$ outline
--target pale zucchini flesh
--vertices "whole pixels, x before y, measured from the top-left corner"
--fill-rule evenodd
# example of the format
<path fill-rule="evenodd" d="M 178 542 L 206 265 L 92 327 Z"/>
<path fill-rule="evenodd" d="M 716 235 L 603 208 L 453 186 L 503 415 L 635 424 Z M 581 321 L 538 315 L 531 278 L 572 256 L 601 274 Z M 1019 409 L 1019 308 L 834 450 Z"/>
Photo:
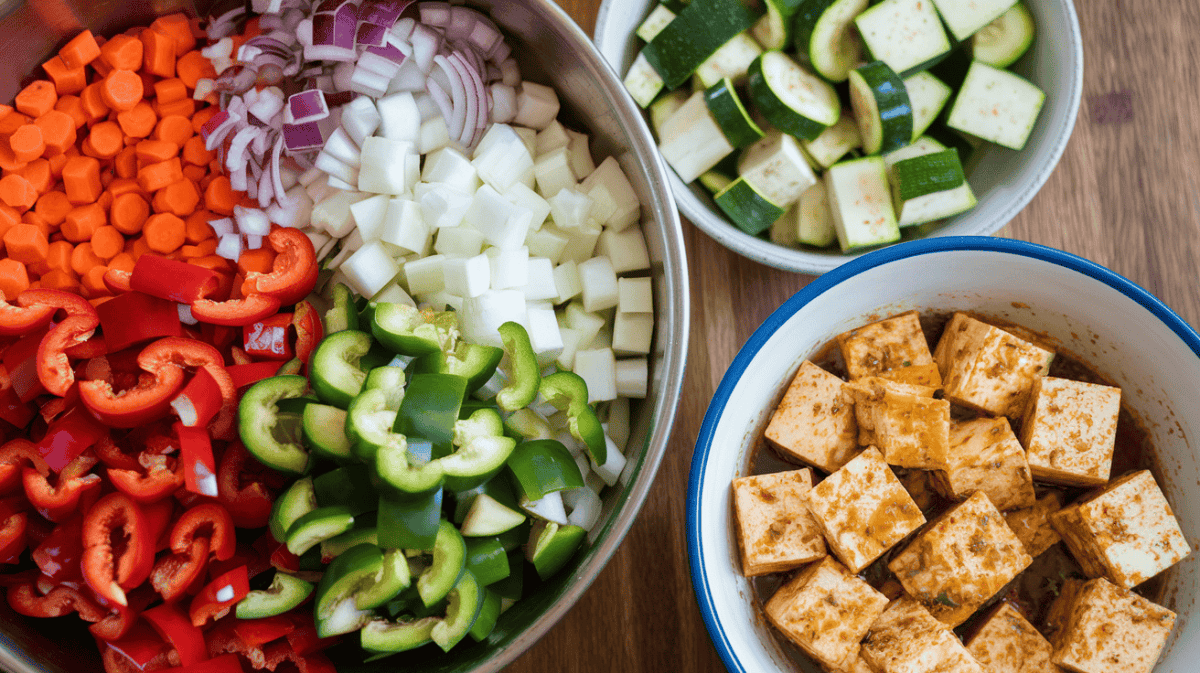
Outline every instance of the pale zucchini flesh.
<path fill-rule="evenodd" d="M 881 157 L 872 156 L 836 164 L 829 169 L 824 177 L 838 240 L 843 252 L 887 244 L 899 240 L 900 234 L 892 199 L 890 186 L 885 163 Z"/>
<path fill-rule="evenodd" d="M 872 58 L 887 63 L 896 73 L 904 73 L 951 51 L 951 45 L 937 12 L 929 0 L 884 0 L 856 17 L 854 21 Z"/>
<path fill-rule="evenodd" d="M 797 219 L 797 237 L 799 242 L 817 247 L 826 247 L 831 245 L 838 239 L 825 181 L 819 181 L 803 193 L 795 207 Z"/>
<path fill-rule="evenodd" d="M 913 118 L 913 139 L 920 138 L 933 123 L 944 108 L 953 94 L 953 90 L 935 76 L 927 71 L 923 71 L 904 79 L 905 88 L 909 95 Z"/>
<path fill-rule="evenodd" d="M 898 225 L 902 227 L 911 227 L 932 222 L 956 215 L 971 209 L 976 205 L 976 198 L 969 184 L 964 181 L 961 185 L 945 191 L 933 193 L 907 200 L 901 199 L 895 174 L 894 167 L 897 163 L 944 151 L 946 147 L 936 140 L 924 135 L 911 145 L 884 156 L 889 172 Z"/>
<path fill-rule="evenodd" d="M 1036 30 L 1034 19 L 1024 3 L 1018 2 L 1001 15 L 972 35 L 970 43 L 972 55 L 975 59 L 998 68 L 1007 68 L 1018 60 L 1029 48 L 1033 42 Z"/>
<path fill-rule="evenodd" d="M 725 78 L 740 79 L 745 75 L 751 64 L 762 52 L 762 48 L 746 31 L 735 36 L 723 45 L 696 69 L 695 74 L 703 88 L 707 88 L 713 86 Z"/>
<path fill-rule="evenodd" d="M 795 19 L 795 39 L 799 52 L 806 54 L 815 71 L 823 77 L 833 82 L 841 82 L 846 80 L 851 70 L 862 60 L 863 46 L 853 20 L 868 7 L 869 0 L 806 0 L 800 7 Z"/>
<path fill-rule="evenodd" d="M 640 108 L 647 108 L 664 88 L 664 81 L 656 70 L 651 66 L 643 53 L 638 55 L 627 73 L 623 83 L 627 91 Z"/>
<path fill-rule="evenodd" d="M 789 135 L 775 131 L 745 150 L 738 164 L 738 174 L 772 203 L 785 207 L 795 203 L 803 192 L 816 182 L 817 178 L 804 156 L 797 140 Z"/>
<path fill-rule="evenodd" d="M 947 119 L 947 125 L 952 128 L 1015 150 L 1022 150 L 1032 131 L 1046 96 L 1037 86 L 1009 71 L 998 69 L 979 61 L 973 61 Z"/>
<path fill-rule="evenodd" d="M 676 14 L 664 5 L 660 4 L 654 8 L 637 30 L 636 34 L 639 38 L 646 42 L 653 40 L 669 23 L 675 19 Z"/>
<path fill-rule="evenodd" d="M 1016 0 L 932 0 L 943 20 L 957 40 L 964 41 L 977 31 L 992 22 L 1015 4 Z"/>
<path fill-rule="evenodd" d="M 874 61 L 852 71 L 849 80 L 851 104 L 862 138 L 864 151 L 868 154 L 886 153 L 912 142 L 913 115 L 911 104 L 903 82 L 887 64 L 881 61 Z"/>
<path fill-rule="evenodd" d="M 707 108 L 703 91 L 697 91 L 663 124 L 660 134 L 660 151 L 665 159 L 685 183 L 689 183 L 718 164 L 723 159 L 735 150 Z"/>
<path fill-rule="evenodd" d="M 838 162 L 849 152 L 862 146 L 862 138 L 857 123 L 851 114 L 844 112 L 837 122 L 825 130 L 816 138 L 810 141 L 802 141 L 802 147 L 816 164 L 822 170 Z"/>

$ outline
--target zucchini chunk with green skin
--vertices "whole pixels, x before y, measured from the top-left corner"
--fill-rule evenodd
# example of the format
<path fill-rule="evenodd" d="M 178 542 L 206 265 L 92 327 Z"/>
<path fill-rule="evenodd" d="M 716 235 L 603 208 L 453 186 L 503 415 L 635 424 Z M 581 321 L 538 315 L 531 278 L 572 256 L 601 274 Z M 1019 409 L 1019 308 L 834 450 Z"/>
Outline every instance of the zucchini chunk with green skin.
<path fill-rule="evenodd" d="M 711 170 L 701 175 L 698 179 L 701 185 L 714 195 L 727 187 L 734 179 L 715 170 Z"/>
<path fill-rule="evenodd" d="M 651 124 L 656 137 L 661 140 L 662 136 L 662 127 L 666 120 L 677 111 L 688 99 L 693 93 L 685 89 L 680 89 L 664 95 L 649 106 Z"/>
<path fill-rule="evenodd" d="M 891 166 L 896 186 L 896 192 L 902 200 L 906 201 L 934 193 L 948 190 L 962 185 L 966 180 L 955 149 L 941 151 L 903 160 Z"/>
<path fill-rule="evenodd" d="M 286 543 L 288 551 L 298 556 L 302 555 L 310 549 L 324 540 L 337 536 L 351 529 L 355 520 L 349 509 L 342 506 L 330 506 L 317 508 L 299 517 L 288 530 Z"/>
<path fill-rule="evenodd" d="M 794 19 L 795 44 L 798 52 L 806 54 L 816 73 L 833 82 L 846 81 L 850 71 L 862 60 L 862 46 L 857 33 L 852 27 L 855 18 L 867 8 L 869 0 L 804 0 L 798 9 Z"/>
<path fill-rule="evenodd" d="M 817 182 L 817 178 L 804 155 L 799 143 L 795 138 L 777 131 L 773 132 L 747 149 L 738 161 L 738 175 L 770 202 L 785 208 L 797 201 L 804 190 Z"/>
<path fill-rule="evenodd" d="M 730 79 L 726 78 L 715 83 L 705 91 L 705 99 L 710 111 L 728 140 L 736 148 L 744 147 L 755 143 L 764 136 L 764 132 L 754 121 L 740 99 Z"/>
<path fill-rule="evenodd" d="M 892 243 L 900 239 L 900 234 L 892 201 L 889 180 L 884 160 L 878 155 L 839 163 L 830 168 L 824 176 L 838 239 L 842 252 Z"/>
<path fill-rule="evenodd" d="M 431 549 L 435 543 L 441 520 L 443 489 L 436 488 L 409 500 L 400 500 L 381 497 L 377 517 L 378 545 L 385 548 L 415 549 L 424 550 Z"/>
<path fill-rule="evenodd" d="M 824 181 L 818 183 L 805 192 L 797 205 L 798 231 L 798 242 L 818 247 L 826 247 L 833 244 L 837 238 L 833 215 Z"/>
<path fill-rule="evenodd" d="M 946 185 L 955 185 L 947 188 L 906 199 L 900 194 L 901 178 L 899 169 L 905 164 L 937 156 L 947 157 L 954 154 L 952 162 L 958 162 L 956 150 L 946 148 L 932 138 L 922 137 L 916 143 L 884 157 L 892 180 L 893 198 L 898 216 L 898 224 L 902 227 L 918 225 L 938 220 L 965 212 L 976 205 L 976 199 L 970 186 L 965 180 L 959 182 L 957 177 L 962 175 L 961 165 L 951 166 L 942 182 Z M 946 157 L 943 161 L 952 161 Z"/>
<path fill-rule="evenodd" d="M 332 298 L 332 307 L 326 311 L 324 318 L 324 332 L 326 336 L 341 331 L 359 329 L 358 312 L 354 302 L 352 292 L 346 284 L 336 283 L 331 292 Z"/>
<path fill-rule="evenodd" d="M 972 35 L 970 45 L 973 58 L 998 68 L 1006 68 L 1016 62 L 1029 48 L 1033 42 L 1036 30 L 1034 19 L 1025 5 L 1021 2 L 1017 2 L 1003 14 Z"/>
<path fill-rule="evenodd" d="M 359 393 L 367 375 L 360 367 L 360 361 L 370 352 L 372 344 L 371 335 L 361 331 L 344 330 L 325 337 L 314 352 L 310 364 L 309 376 L 314 391 L 323 403 L 345 409 L 353 397 Z"/>
<path fill-rule="evenodd" d="M 497 393 L 495 402 L 502 411 L 513 412 L 532 404 L 537 394 L 541 379 L 540 368 L 527 331 L 520 323 L 509 321 L 501 325 L 498 329 L 503 345 L 503 349 L 509 359 L 509 383 Z"/>
<path fill-rule="evenodd" d="M 723 190 L 714 196 L 714 201 L 736 226 L 749 234 L 754 235 L 766 230 L 786 212 L 786 207 L 772 202 L 758 191 L 743 178 L 739 177 Z"/>
<path fill-rule="evenodd" d="M 960 41 L 964 41 L 976 32 L 1002 15 L 1014 4 L 1014 0 L 932 0 L 938 13 L 955 38 Z"/>
<path fill-rule="evenodd" d="M 309 468 L 310 456 L 304 445 L 301 414 L 281 411 L 278 407 L 280 400 L 303 397 L 308 389 L 308 380 L 301 376 L 290 375 L 267 378 L 252 385 L 242 397 L 238 409 L 238 429 L 241 441 L 252 455 L 264 465 L 290 474 L 302 474 Z"/>
<path fill-rule="evenodd" d="M 747 31 L 737 35 L 724 44 L 698 67 L 695 72 L 695 77 L 699 84 L 698 89 L 705 89 L 715 85 L 724 79 L 740 80 L 746 73 L 751 63 L 762 53 L 763 49 Z"/>
<path fill-rule="evenodd" d="M 345 433 L 346 411 L 337 407 L 322 404 L 312 403 L 305 406 L 302 415 L 302 430 L 306 442 L 315 452 L 334 461 L 343 463 L 352 459 L 351 444 Z"/>
<path fill-rule="evenodd" d="M 534 566 L 540 578 L 546 579 L 554 575 L 568 563 L 582 544 L 586 537 L 587 531 L 577 526 L 571 525 L 561 526 L 553 522 L 541 522 L 531 530 L 530 537 L 526 552 L 529 560 Z"/>
<path fill-rule="evenodd" d="M 281 543 L 286 542 L 288 531 L 297 519 L 318 507 L 313 480 L 310 476 L 294 481 L 275 501 L 269 521 L 269 529 L 275 540 Z"/>
<path fill-rule="evenodd" d="M 766 0 L 766 13 L 750 30 L 751 36 L 766 49 L 784 49 L 792 44 L 794 29 L 794 16 L 805 0 Z"/>
<path fill-rule="evenodd" d="M 259 619 L 283 614 L 300 605 L 314 591 L 314 585 L 304 580 L 277 570 L 268 589 L 250 591 L 236 606 L 235 611 L 237 619 Z"/>
<path fill-rule="evenodd" d="M 999 69 L 979 61 L 973 61 L 949 114 L 946 124 L 952 128 L 1015 150 L 1023 149 L 1032 131 L 1045 99 L 1045 94 L 1037 86 L 1009 71 Z"/>
<path fill-rule="evenodd" d="M 451 349 L 458 337 L 457 320 L 453 312 L 440 312 L 422 311 L 406 304 L 385 302 L 376 304 L 370 321 L 372 334 L 383 346 L 400 355 L 417 356 Z"/>
<path fill-rule="evenodd" d="M 836 163 L 852 150 L 862 147 L 862 140 L 857 123 L 850 111 L 844 111 L 836 123 L 829 127 L 813 140 L 809 141 L 802 141 L 801 146 L 814 163 L 814 168 L 824 170 Z"/>
<path fill-rule="evenodd" d="M 675 19 L 676 13 L 664 5 L 659 3 L 651 12 L 636 31 L 637 37 L 646 42 L 653 40 L 653 38 Z"/>
<path fill-rule="evenodd" d="M 752 100 L 755 106 L 771 124 L 784 132 L 801 139 L 813 140 L 827 127 L 836 122 L 841 112 L 841 103 L 832 85 L 807 71 L 788 56 L 778 51 L 767 51 L 751 65 L 749 72 L 749 87 Z"/>
<path fill-rule="evenodd" d="M 439 525 L 432 551 L 432 563 L 418 576 L 416 584 L 419 596 L 426 607 L 431 607 L 447 596 L 465 570 L 466 558 L 466 548 L 464 539 L 457 528 L 451 522 L 443 520 Z"/>
<path fill-rule="evenodd" d="M 640 53 L 634 60 L 623 81 L 626 90 L 634 101 L 642 108 L 646 108 L 652 104 L 664 88 L 664 83 L 662 78 L 645 57 L 644 53 Z"/>
<path fill-rule="evenodd" d="M 910 143 L 913 138 L 913 112 L 908 94 L 903 82 L 891 68 L 880 60 L 856 68 L 850 75 L 850 96 L 855 118 L 858 124 L 863 143 L 863 149 L 868 154 L 887 153 Z"/>
<path fill-rule="evenodd" d="M 886 63 L 896 72 L 905 74 L 950 52 L 952 47 L 933 4 L 927 0 L 885 0 L 863 12 L 853 20 L 872 58 Z"/>
<path fill-rule="evenodd" d="M 668 89 L 675 89 L 685 82 L 699 66 L 730 40 L 753 25 L 758 18 L 757 14 L 740 0 L 694 0 L 685 8 L 646 45 L 642 52 L 647 60 L 660 75 Z"/>
<path fill-rule="evenodd" d="M 729 142 L 721 128 L 707 107 L 703 91 L 697 91 L 669 117 L 663 122 L 659 132 L 659 149 L 664 158 L 685 183 L 689 183 L 715 166 L 735 150 Z"/>
<path fill-rule="evenodd" d="M 953 90 L 931 73 L 924 71 L 903 79 L 904 85 L 909 97 L 913 113 L 913 132 L 912 137 L 914 141 L 925 133 L 941 112 L 953 94 Z"/>

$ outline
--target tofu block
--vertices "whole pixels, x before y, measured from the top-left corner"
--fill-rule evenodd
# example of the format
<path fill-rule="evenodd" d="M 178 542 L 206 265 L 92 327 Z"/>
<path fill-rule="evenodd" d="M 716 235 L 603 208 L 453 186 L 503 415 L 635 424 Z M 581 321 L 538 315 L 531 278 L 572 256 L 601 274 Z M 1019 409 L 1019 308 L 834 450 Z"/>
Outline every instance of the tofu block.
<path fill-rule="evenodd" d="M 876 673 L 861 655 L 860 648 L 856 647 L 854 652 L 846 660 L 835 666 L 821 665 L 821 668 L 828 673 Z"/>
<path fill-rule="evenodd" d="M 993 415 L 1020 418 L 1035 380 L 1047 372 L 1053 353 L 1001 329 L 961 313 L 955 313 L 946 327 L 933 354 L 941 375 L 945 397 L 951 402 Z"/>
<path fill-rule="evenodd" d="M 1032 506 L 1011 511 L 1005 513 L 1006 522 L 1021 541 L 1030 555 L 1035 558 L 1062 539 L 1050 524 L 1050 517 L 1062 508 L 1062 495 L 1057 492 L 1050 492 L 1037 499 Z"/>
<path fill-rule="evenodd" d="M 870 377 L 849 382 L 845 387 L 852 394 L 859 433 L 858 444 L 877 446 L 888 464 L 904 467 L 926 469 L 943 469 L 947 463 L 949 447 L 950 402 L 932 398 L 933 388 L 897 383 L 876 377 Z"/>
<path fill-rule="evenodd" d="M 925 523 L 925 517 L 875 448 L 869 447 L 811 490 L 808 497 L 808 506 L 821 529 L 831 550 L 853 573 L 859 572 L 910 533 Z"/>
<path fill-rule="evenodd" d="M 928 510 L 936 504 L 939 497 L 933 483 L 933 472 L 919 469 L 893 468 L 893 472 L 909 494 L 923 512 Z"/>
<path fill-rule="evenodd" d="M 1132 588 L 1151 578 L 1185 558 L 1191 551 L 1172 509 L 1151 473 L 1147 469 L 1123 476 L 1113 482 L 1101 492 L 1065 508 L 1051 516 L 1050 522 L 1089 577 L 1105 577 L 1122 588 Z"/>
<path fill-rule="evenodd" d="M 923 529 L 888 565 L 908 594 L 918 601 L 938 620 L 952 627 L 960 625 L 1012 579 L 1032 563 L 1032 558 L 985 494 L 979 492 L 948 510 Z"/>
<path fill-rule="evenodd" d="M 941 387 L 941 377 L 920 325 L 917 311 L 911 311 L 840 334 L 837 341 L 851 380 L 874 376 L 903 383 L 909 383 L 936 388 Z"/>
<path fill-rule="evenodd" d="M 747 577 L 793 569 L 826 556 L 826 547 L 819 528 L 805 506 L 805 499 L 812 486 L 812 473 L 809 468 L 798 470 L 737 478 L 732 482 L 733 498 L 743 573 Z"/>
<path fill-rule="evenodd" d="M 1079 673 L 1150 673 L 1159 657 L 1176 619 L 1176 613 L 1101 578 L 1089 581 L 1077 591 L 1062 592 L 1050 612 L 1068 615 L 1061 628 L 1051 639 L 1054 649 L 1051 660 L 1057 665 Z"/>
<path fill-rule="evenodd" d="M 1020 437 L 1034 478 L 1048 482 L 1072 486 L 1103 486 L 1109 479 L 1120 405 L 1120 388 L 1049 377 L 1040 377 L 1035 380 L 1026 412 L 1022 421 Z"/>
<path fill-rule="evenodd" d="M 1003 602 L 986 617 L 976 632 L 966 643 L 967 649 L 989 673 L 1061 673 L 1051 661 L 1052 645 L 1011 603 Z"/>
<path fill-rule="evenodd" d="M 826 557 L 822 561 L 810 565 L 777 591 L 766 604 L 764 610 L 768 620 L 790 640 L 824 666 L 836 666 L 857 653 L 860 641 L 888 604 L 888 599 L 831 557 Z"/>
<path fill-rule="evenodd" d="M 979 664 L 949 627 L 936 619 L 917 601 L 906 595 L 891 603 L 871 627 L 861 646 L 861 656 L 878 673 L 990 673 Z"/>
<path fill-rule="evenodd" d="M 809 361 L 801 364 L 765 431 L 767 441 L 785 455 L 815 466 L 827 472 L 835 471 L 856 455 L 858 430 L 852 400 L 841 379 Z"/>
<path fill-rule="evenodd" d="M 1031 473 L 1022 447 L 1005 417 L 994 418 L 980 418 L 968 421 L 951 423 L 947 467 L 938 473 L 936 482 L 944 496 L 960 501 L 975 492 L 984 492 L 1000 512 L 1032 506 L 1036 499 Z"/>

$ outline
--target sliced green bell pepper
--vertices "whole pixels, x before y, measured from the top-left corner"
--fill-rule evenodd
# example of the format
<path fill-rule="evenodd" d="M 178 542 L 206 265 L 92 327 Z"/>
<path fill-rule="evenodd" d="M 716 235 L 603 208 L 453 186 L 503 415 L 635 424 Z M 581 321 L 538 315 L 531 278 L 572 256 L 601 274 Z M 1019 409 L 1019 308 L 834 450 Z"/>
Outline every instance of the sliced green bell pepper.
<path fill-rule="evenodd" d="M 407 377 L 404 368 L 395 366 L 382 366 L 371 369 L 364 384 L 363 391 L 378 389 L 385 393 L 385 408 L 394 411 L 399 409 L 404 397 L 405 388 Z"/>
<path fill-rule="evenodd" d="M 603 465 L 607 459 L 607 448 L 603 428 L 595 412 L 588 404 L 588 394 L 586 382 L 574 372 L 557 372 L 542 378 L 539 393 L 554 407 L 567 413 L 569 431 L 572 436 L 587 447 L 591 458 L 596 465 Z"/>
<path fill-rule="evenodd" d="M 272 511 L 269 520 L 269 529 L 275 540 L 281 543 L 286 542 L 287 533 L 293 524 L 303 515 L 315 510 L 318 506 L 312 477 L 305 477 L 292 483 L 287 490 L 277 497 L 272 507 Z"/>
<path fill-rule="evenodd" d="M 259 619 L 283 614 L 300 605 L 314 590 L 314 584 L 289 574 L 277 570 L 268 589 L 250 591 L 237 605 L 235 611 L 237 619 Z"/>
<path fill-rule="evenodd" d="M 372 465 L 380 449 L 386 446 L 404 443 L 404 436 L 391 430 L 396 422 L 397 411 L 387 409 L 387 393 L 381 389 L 369 389 L 359 394 L 348 404 L 345 432 L 351 443 L 353 453 L 359 460 Z"/>
<path fill-rule="evenodd" d="M 333 560 L 323 574 L 316 590 L 314 605 L 314 615 L 320 638 L 347 633 L 362 627 L 370 618 L 370 613 L 356 607 L 355 593 L 378 582 L 383 574 L 383 553 L 376 545 L 364 543 L 350 549 Z"/>
<path fill-rule="evenodd" d="M 433 489 L 415 499 L 402 501 L 381 497 L 379 504 L 377 522 L 379 547 L 390 548 L 429 550 L 433 548 L 441 521 L 442 489 Z"/>
<path fill-rule="evenodd" d="M 368 652 L 384 653 L 388 654 L 411 650 L 431 642 L 433 629 L 442 619 L 435 617 L 428 617 L 406 622 L 394 622 L 378 619 L 370 621 L 361 629 L 361 647 Z"/>
<path fill-rule="evenodd" d="M 360 590 L 356 595 L 356 608 L 361 609 L 371 609 L 380 607 L 386 604 L 411 585 L 411 575 L 407 558 L 403 550 L 391 549 L 383 552 L 382 574 L 375 583 Z"/>
<path fill-rule="evenodd" d="M 432 452 L 432 446 L 418 438 L 414 438 L 411 444 L 401 435 L 390 433 L 389 441 L 378 449 L 375 455 L 373 465 L 380 489 L 393 498 L 403 500 L 415 497 L 441 487 L 445 477 L 441 460 L 428 460 L 419 449 L 424 446 L 428 452 Z"/>
<path fill-rule="evenodd" d="M 344 283 L 337 283 L 331 291 L 333 305 L 324 315 L 324 328 L 326 336 L 343 330 L 359 330 L 358 311 L 351 290 Z"/>
<path fill-rule="evenodd" d="M 349 549 L 362 543 L 378 544 L 377 529 L 374 525 L 369 527 L 355 528 L 339 535 L 321 542 L 321 551 L 322 559 L 327 563 L 339 556 Z"/>
<path fill-rule="evenodd" d="M 319 543 L 348 531 L 353 525 L 354 517 L 347 508 L 340 506 L 318 507 L 300 517 L 288 528 L 286 545 L 290 552 L 300 556 Z"/>
<path fill-rule="evenodd" d="M 385 302 L 376 304 L 370 323 L 371 332 L 380 343 L 396 354 L 418 356 L 451 349 L 458 337 L 457 318 L 453 312 L 440 312 L 422 311 L 406 304 Z"/>
<path fill-rule="evenodd" d="M 260 381 L 249 388 L 240 401 L 238 411 L 238 430 L 243 444 L 255 458 L 268 467 L 294 474 L 302 474 L 308 469 L 310 458 L 302 440 L 302 419 L 300 414 L 279 411 L 279 400 L 302 397 L 308 389 L 308 381 L 302 376 L 277 376 Z"/>
<path fill-rule="evenodd" d="M 479 613 L 469 632 L 470 637 L 477 642 L 482 642 L 491 634 L 495 627 L 501 612 L 501 599 L 500 595 L 488 587 L 484 592 L 485 597 Z"/>
<path fill-rule="evenodd" d="M 321 506 L 341 505 L 345 507 L 355 516 L 376 510 L 378 503 L 378 495 L 371 481 L 370 470 L 365 464 L 353 464 L 332 470 L 315 478 L 313 482 L 317 503 Z"/>
<path fill-rule="evenodd" d="M 466 556 L 466 548 L 464 539 L 455 526 L 450 522 L 443 520 L 439 524 L 432 552 L 432 563 L 417 577 L 417 589 L 423 604 L 427 607 L 432 606 L 447 596 L 465 570 Z"/>
<path fill-rule="evenodd" d="M 446 374 L 416 374 L 411 377 L 397 415 L 393 430 L 410 438 L 419 437 L 430 441 L 434 447 L 434 458 L 450 455 L 453 449 L 453 432 L 459 416 L 459 411 L 466 393 L 467 381 L 464 377 Z"/>
<path fill-rule="evenodd" d="M 509 565 L 512 570 L 507 577 L 490 585 L 489 589 L 504 599 L 512 601 L 519 600 L 523 594 L 524 574 L 526 560 L 522 552 L 513 550 L 509 552 L 508 557 Z"/>
<path fill-rule="evenodd" d="M 552 439 L 555 434 L 549 423 L 536 412 L 528 408 L 522 408 L 511 413 L 505 420 L 505 426 L 506 434 L 515 438 L 527 440 Z"/>
<path fill-rule="evenodd" d="M 466 548 L 466 569 L 474 575 L 481 585 L 487 586 L 508 576 L 510 572 L 508 562 L 507 551 L 497 537 L 489 538 L 471 538 L 465 540 Z"/>
<path fill-rule="evenodd" d="M 534 401 L 538 392 L 541 378 L 537 358 L 526 329 L 518 323 L 509 321 L 503 324 L 498 328 L 505 351 L 509 359 L 509 383 L 497 393 L 495 402 L 503 411 L 510 412 L 526 407 Z"/>
<path fill-rule="evenodd" d="M 534 566 L 540 578 L 546 579 L 552 576 L 568 563 L 586 538 L 587 530 L 573 525 L 562 526 L 553 522 L 540 522 L 531 530 L 527 552 L 530 561 Z"/>
<path fill-rule="evenodd" d="M 352 459 L 351 444 L 345 433 L 346 411 L 338 407 L 316 403 L 305 404 L 302 414 L 302 425 L 303 435 L 308 445 L 320 455 L 340 463 L 344 463 Z"/>
<path fill-rule="evenodd" d="M 435 625 L 431 633 L 431 638 L 444 652 L 448 652 L 465 637 L 478 616 L 485 600 L 484 588 L 469 571 L 464 570 L 447 597 L 447 606 L 444 618 Z"/>
<path fill-rule="evenodd" d="M 367 375 L 361 367 L 361 361 L 371 351 L 372 337 L 364 331 L 346 330 L 329 335 L 322 340 L 313 354 L 310 364 L 310 377 L 313 389 L 324 403 L 345 409 L 353 397 L 361 391 Z"/>
<path fill-rule="evenodd" d="M 577 464 L 567 448 L 559 441 L 551 439 L 525 442 L 515 448 L 507 463 L 525 497 L 530 500 L 538 500 L 550 493 L 584 486 L 585 482 Z"/>
<path fill-rule="evenodd" d="M 410 363 L 410 371 L 415 374 L 431 373 L 463 376 L 468 381 L 467 392 L 471 393 L 483 386 L 494 373 L 504 354 L 503 350 L 492 346 L 459 342 L 454 351 L 447 354 L 441 350 L 418 357 Z"/>

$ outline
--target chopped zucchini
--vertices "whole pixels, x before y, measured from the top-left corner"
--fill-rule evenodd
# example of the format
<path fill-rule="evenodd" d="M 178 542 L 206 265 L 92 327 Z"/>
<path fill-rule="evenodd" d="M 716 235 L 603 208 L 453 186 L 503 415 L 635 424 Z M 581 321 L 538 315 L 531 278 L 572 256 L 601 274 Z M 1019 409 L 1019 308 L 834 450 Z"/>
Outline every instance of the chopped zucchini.
<path fill-rule="evenodd" d="M 907 91 L 902 80 L 888 65 L 881 61 L 875 61 L 855 69 L 850 76 L 850 94 L 852 107 L 862 137 L 864 151 L 868 154 L 886 153 L 910 143 L 913 138 L 913 112 Z"/>
<path fill-rule="evenodd" d="M 1015 150 L 1022 149 L 1032 131 L 1045 99 L 1045 94 L 1036 86 L 1012 72 L 999 69 L 979 61 L 974 61 L 952 107 L 947 120 L 947 126 Z"/>
<path fill-rule="evenodd" d="M 752 118 L 740 98 L 731 80 L 727 77 L 708 88 L 705 92 L 705 100 L 710 111 L 730 143 L 736 148 L 751 145 L 763 138 L 764 132 Z"/>
<path fill-rule="evenodd" d="M 684 182 L 689 183 L 712 168 L 724 158 L 734 151 L 733 145 L 729 143 L 721 128 L 708 109 L 703 91 L 697 91 L 672 115 L 664 123 L 660 130 L 660 152 Z"/>
<path fill-rule="evenodd" d="M 793 137 L 777 131 L 773 132 L 750 147 L 744 152 L 738 163 L 738 175 L 751 185 L 771 203 L 786 207 L 796 202 L 804 191 L 818 180 L 805 158 L 797 140 Z"/>
<path fill-rule="evenodd" d="M 911 70 L 949 53 L 952 47 L 934 7 L 928 0 L 884 0 L 856 17 L 854 21 L 863 40 L 873 59 L 883 61 L 896 72 L 908 74 Z"/>
<path fill-rule="evenodd" d="M 862 13 L 868 6 L 868 0 L 805 0 L 799 9 L 794 20 L 796 49 L 801 53 L 805 54 L 816 72 L 823 77 L 833 82 L 844 82 L 853 68 L 862 61 L 862 42 L 853 26 L 855 17 Z"/>
<path fill-rule="evenodd" d="M 829 127 L 816 138 L 810 141 L 802 141 L 802 147 L 813 161 L 818 169 L 825 169 L 841 160 L 848 152 L 862 146 L 862 139 L 857 123 L 852 115 L 844 112 L 837 122 Z"/>
<path fill-rule="evenodd" d="M 972 56 L 976 59 L 998 68 L 1007 68 L 1018 60 L 1031 46 L 1035 35 L 1035 25 L 1032 15 L 1023 3 L 1018 2 L 1003 14 L 972 35 L 970 42 Z"/>
<path fill-rule="evenodd" d="M 836 91 L 829 83 L 810 73 L 788 56 L 778 51 L 769 51 L 762 54 L 750 67 L 749 85 L 752 99 L 755 105 L 771 124 L 784 132 L 805 140 L 811 140 L 837 121 L 841 112 L 841 104 Z"/>
<path fill-rule="evenodd" d="M 648 61 L 660 75 L 668 89 L 676 88 L 685 82 L 693 72 L 719 49 L 736 36 L 753 25 L 758 19 L 758 14 L 739 0 L 694 0 L 684 9 L 647 44 L 643 51 Z"/>
<path fill-rule="evenodd" d="M 904 84 L 909 97 L 913 113 L 913 132 L 912 136 L 914 140 L 924 134 L 940 113 L 953 94 L 952 89 L 928 71 L 924 71 L 903 79 Z"/>
<path fill-rule="evenodd" d="M 751 235 L 756 235 L 767 229 L 786 212 L 786 207 L 771 201 L 743 178 L 739 177 L 723 190 L 714 196 L 714 200 L 736 226 Z"/>
<path fill-rule="evenodd" d="M 842 162 L 831 167 L 824 176 L 835 227 L 842 252 L 892 243 L 899 240 L 900 234 L 894 209 L 886 166 L 881 156 L 870 156 L 859 159 Z"/>

